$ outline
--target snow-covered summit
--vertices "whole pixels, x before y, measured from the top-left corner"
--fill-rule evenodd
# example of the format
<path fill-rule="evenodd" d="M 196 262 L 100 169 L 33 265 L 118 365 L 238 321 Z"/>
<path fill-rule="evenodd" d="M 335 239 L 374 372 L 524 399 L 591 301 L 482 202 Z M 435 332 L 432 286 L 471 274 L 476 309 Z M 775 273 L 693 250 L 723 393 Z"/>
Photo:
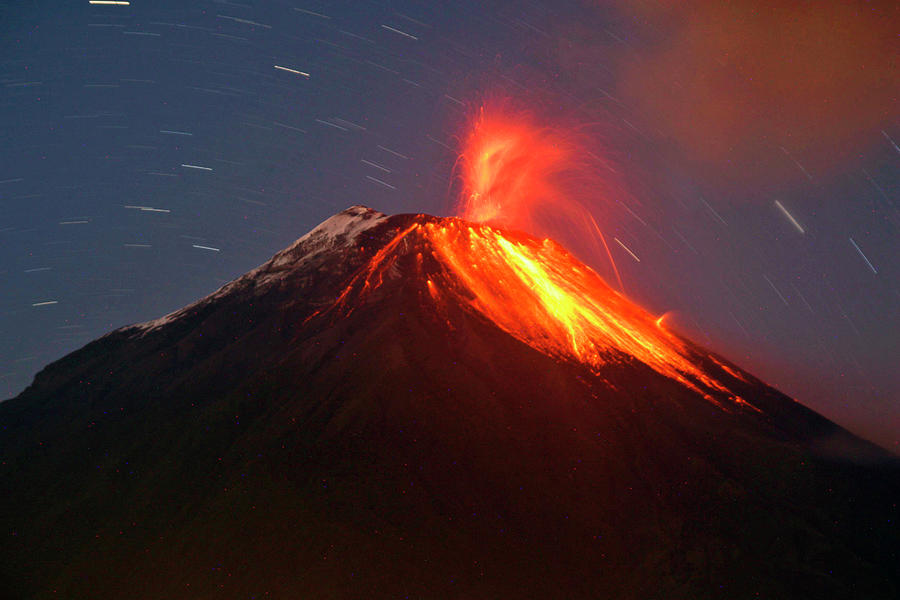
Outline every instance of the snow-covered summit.
<path fill-rule="evenodd" d="M 289 246 L 275 255 L 271 260 L 248 274 L 252 273 L 267 266 L 278 267 L 288 263 L 293 263 L 298 258 L 297 249 L 303 249 L 302 254 L 317 253 L 323 250 L 340 244 L 347 245 L 353 243 L 359 234 L 373 227 L 388 216 L 371 208 L 360 205 L 354 205 L 327 219 Z M 310 248 L 310 242 L 315 242 L 315 247 Z"/>
<path fill-rule="evenodd" d="M 241 289 L 250 289 L 257 294 L 285 278 L 288 273 L 303 265 L 307 264 L 323 253 L 341 246 L 349 246 L 354 243 L 360 234 L 374 227 L 386 219 L 387 215 L 366 206 L 354 205 L 327 219 L 284 249 L 275 254 L 271 259 L 240 277 L 226 284 L 208 296 L 164 316 L 153 320 L 122 327 L 120 331 L 132 330 L 143 334 L 184 316 L 194 313 L 199 308 L 221 297 Z"/>

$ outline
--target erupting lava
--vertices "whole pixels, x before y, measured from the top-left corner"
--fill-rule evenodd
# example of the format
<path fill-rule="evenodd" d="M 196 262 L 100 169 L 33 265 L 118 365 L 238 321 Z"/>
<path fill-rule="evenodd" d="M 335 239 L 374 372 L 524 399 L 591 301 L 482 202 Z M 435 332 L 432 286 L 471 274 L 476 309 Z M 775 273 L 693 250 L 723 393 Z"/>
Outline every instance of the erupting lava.
<path fill-rule="evenodd" d="M 462 140 L 462 149 L 457 163 L 461 189 L 456 212 L 462 219 L 528 232 L 534 235 L 559 239 L 574 239 L 597 258 L 608 259 L 620 289 L 624 291 L 622 280 L 605 238 L 592 213 L 597 205 L 609 206 L 611 196 L 624 194 L 623 187 L 612 169 L 589 150 L 587 140 L 574 129 L 542 127 L 527 113 L 513 111 L 501 103 L 494 102 L 482 106 Z"/>
<path fill-rule="evenodd" d="M 542 207 L 551 206 L 557 211 L 565 210 L 566 195 L 559 189 L 557 179 L 559 175 L 571 169 L 573 149 L 570 142 L 554 131 L 536 126 L 524 115 L 511 115 L 492 107 L 482 107 L 463 143 L 459 164 L 463 187 L 459 207 L 459 214 L 467 220 L 494 224 L 531 232 L 535 231 L 535 215 Z"/>
<path fill-rule="evenodd" d="M 698 392 L 719 405 L 721 398 L 749 406 L 700 365 L 703 358 L 718 365 L 724 378 L 735 377 L 714 357 L 702 354 L 662 325 L 662 321 L 608 286 L 600 276 L 553 241 L 506 229 L 532 230 L 539 209 L 557 210 L 570 222 L 600 238 L 609 255 L 603 235 L 592 215 L 577 201 L 567 197 L 558 176 L 577 171 L 570 168 L 574 146 L 552 131 L 534 127 L 529 120 L 518 120 L 482 110 L 465 142 L 460 161 L 464 194 L 459 208 L 464 219 L 429 220 L 424 217 L 400 232 L 376 254 L 339 297 L 337 307 L 352 311 L 357 302 L 399 271 L 400 257 L 412 253 L 416 255 L 416 280 L 427 288 L 427 297 L 439 307 L 454 304 L 470 308 L 521 341 L 549 355 L 578 361 L 598 372 L 607 364 L 636 360 Z"/>
<path fill-rule="evenodd" d="M 383 282 L 410 268 L 415 268 L 414 281 L 426 288 L 423 298 L 430 298 L 438 310 L 453 304 L 470 308 L 524 343 L 551 356 L 581 362 L 599 373 L 605 365 L 636 360 L 692 389 L 721 406 L 719 399 L 727 398 L 739 404 L 749 406 L 700 365 L 701 356 L 682 339 L 661 326 L 658 319 L 608 286 L 599 275 L 549 239 L 542 240 L 523 234 L 455 219 L 421 220 L 398 232 L 393 239 L 378 251 L 338 298 L 337 307 L 350 313 L 364 297 L 378 289 Z M 415 265 L 401 264 L 404 256 L 415 256 Z M 722 367 L 713 356 L 705 357 Z"/>

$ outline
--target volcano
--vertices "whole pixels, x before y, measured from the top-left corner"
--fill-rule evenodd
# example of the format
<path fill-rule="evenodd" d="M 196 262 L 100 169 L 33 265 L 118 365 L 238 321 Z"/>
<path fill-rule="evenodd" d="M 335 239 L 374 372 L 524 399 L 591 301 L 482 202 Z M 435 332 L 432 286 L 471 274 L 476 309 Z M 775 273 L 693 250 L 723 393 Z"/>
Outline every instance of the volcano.
<path fill-rule="evenodd" d="M 354 206 L 329 219 L 269 261 L 194 304 L 159 319 L 118 329 L 43 369 L 21 395 L 0 404 L 0 591 L 23 598 L 900 598 L 900 468 L 895 458 L 801 405 L 725 359 L 666 329 L 664 323 L 606 285 L 600 277 L 552 241 L 459 220 L 421 215 L 386 215 Z"/>

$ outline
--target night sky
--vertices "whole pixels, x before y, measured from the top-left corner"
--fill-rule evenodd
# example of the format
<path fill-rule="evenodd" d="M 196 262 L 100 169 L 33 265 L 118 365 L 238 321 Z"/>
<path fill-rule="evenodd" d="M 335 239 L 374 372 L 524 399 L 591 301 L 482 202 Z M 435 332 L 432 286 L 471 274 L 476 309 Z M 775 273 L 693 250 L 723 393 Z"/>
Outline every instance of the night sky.
<path fill-rule="evenodd" d="M 580 192 L 607 236 L 627 294 L 680 330 L 853 431 L 900 452 L 900 112 L 897 64 L 898 7 L 892 2 L 624 2 L 380 2 L 132 2 L 129 6 L 79 2 L 7 2 L 0 16 L 0 397 L 18 394 L 42 367 L 116 327 L 161 316 L 203 296 L 262 262 L 324 219 L 350 205 L 363 204 L 387 213 L 453 214 L 459 184 L 454 175 L 460 137 L 483 101 L 499 99 L 562 135 L 575 136 L 614 185 Z M 612 282 L 610 266 L 563 230 L 557 236 Z"/>

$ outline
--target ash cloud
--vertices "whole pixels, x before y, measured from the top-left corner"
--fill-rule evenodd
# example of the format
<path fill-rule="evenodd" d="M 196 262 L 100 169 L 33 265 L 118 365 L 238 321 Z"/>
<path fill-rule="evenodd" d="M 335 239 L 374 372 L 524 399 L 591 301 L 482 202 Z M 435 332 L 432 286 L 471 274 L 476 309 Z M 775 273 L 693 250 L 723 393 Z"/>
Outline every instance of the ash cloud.
<path fill-rule="evenodd" d="M 741 178 L 766 179 L 803 176 L 796 162 L 802 162 L 809 178 L 855 161 L 875 144 L 884 142 L 879 131 L 897 118 L 900 76 L 897 67 L 897 32 L 900 25 L 900 9 L 895 3 L 833 1 L 813 2 L 741 0 L 725 3 L 714 0 L 697 0 L 675 3 L 638 0 L 591 3 L 594 9 L 619 22 L 614 31 L 579 32 L 577 41 L 593 40 L 589 48 L 567 48 L 558 53 L 562 68 L 609 63 L 616 81 L 616 92 L 624 104 L 641 116 L 650 129 L 670 141 L 692 160 Z"/>

